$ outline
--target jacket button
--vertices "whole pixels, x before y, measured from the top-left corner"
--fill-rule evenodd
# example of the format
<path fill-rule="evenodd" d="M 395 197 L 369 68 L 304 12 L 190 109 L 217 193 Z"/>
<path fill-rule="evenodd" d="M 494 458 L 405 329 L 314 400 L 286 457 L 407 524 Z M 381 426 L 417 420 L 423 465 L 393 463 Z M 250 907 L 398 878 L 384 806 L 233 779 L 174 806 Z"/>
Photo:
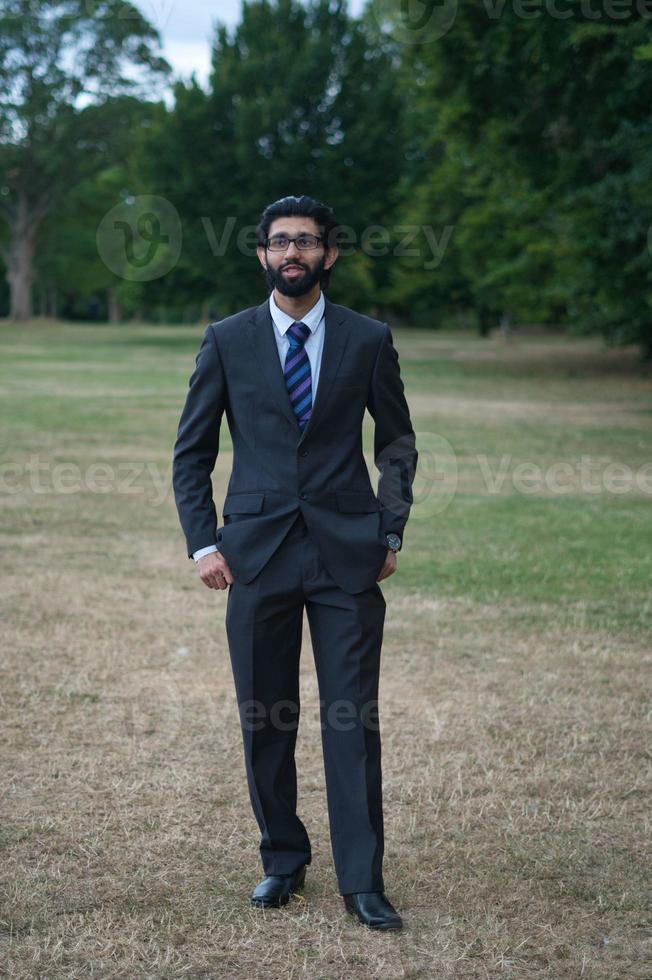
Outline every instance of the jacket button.
<path fill-rule="evenodd" d="M 299 493 L 299 498 L 303 500 L 307 499 L 307 494 L 303 492 L 301 493 Z"/>
<path fill-rule="evenodd" d="M 307 456 L 308 454 L 308 450 L 304 449 L 300 451 L 299 455 L 303 457 Z"/>
<path fill-rule="evenodd" d="M 217 536 L 217 540 L 220 541 L 222 540 L 222 533 L 218 533 Z"/>

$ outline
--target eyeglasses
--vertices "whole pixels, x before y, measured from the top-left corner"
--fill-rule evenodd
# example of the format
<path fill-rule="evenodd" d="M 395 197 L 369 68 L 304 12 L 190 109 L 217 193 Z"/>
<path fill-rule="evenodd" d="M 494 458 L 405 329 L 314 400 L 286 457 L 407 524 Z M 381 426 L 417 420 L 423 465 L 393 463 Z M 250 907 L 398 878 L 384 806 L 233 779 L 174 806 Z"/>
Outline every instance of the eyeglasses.
<path fill-rule="evenodd" d="M 267 239 L 265 243 L 267 248 L 274 251 L 285 251 L 291 242 L 295 242 L 298 250 L 309 250 L 317 248 L 323 238 L 319 236 L 308 234 L 301 235 L 293 238 L 279 234 Z"/>

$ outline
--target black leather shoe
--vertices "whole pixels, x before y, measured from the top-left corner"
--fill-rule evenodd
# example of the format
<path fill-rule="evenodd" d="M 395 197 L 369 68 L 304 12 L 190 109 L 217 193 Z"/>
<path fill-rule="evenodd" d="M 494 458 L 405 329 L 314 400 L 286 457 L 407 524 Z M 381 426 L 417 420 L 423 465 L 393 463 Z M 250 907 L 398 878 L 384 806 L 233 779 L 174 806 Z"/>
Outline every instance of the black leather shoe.
<path fill-rule="evenodd" d="M 402 928 L 403 924 L 401 917 L 394 908 L 386 897 L 384 892 L 360 892 L 343 895 L 344 904 L 349 913 L 357 915 L 360 922 L 372 928 L 385 930 Z"/>
<path fill-rule="evenodd" d="M 265 877 L 253 891 L 250 896 L 251 904 L 260 907 L 278 908 L 288 903 L 292 893 L 302 889 L 305 881 L 306 864 L 290 875 L 270 875 Z"/>

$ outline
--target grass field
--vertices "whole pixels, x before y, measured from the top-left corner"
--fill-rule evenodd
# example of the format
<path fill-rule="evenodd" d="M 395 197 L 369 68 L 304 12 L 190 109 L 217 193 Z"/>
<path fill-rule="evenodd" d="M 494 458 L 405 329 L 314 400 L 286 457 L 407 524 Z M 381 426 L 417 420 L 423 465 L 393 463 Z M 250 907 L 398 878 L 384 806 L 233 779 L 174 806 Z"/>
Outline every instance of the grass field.
<path fill-rule="evenodd" d="M 652 973 L 652 921 L 650 915 L 650 666 L 652 647 L 652 380 L 631 351 L 603 351 L 598 342 L 531 335 L 507 343 L 446 333 L 394 330 L 420 454 L 413 508 L 396 574 L 382 582 L 387 608 L 381 685 L 387 893 L 406 922 L 402 934 L 374 934 L 346 916 L 337 888 L 330 848 L 319 731 L 318 694 L 306 622 L 302 662 L 302 719 L 297 753 L 299 809 L 314 844 L 305 895 L 279 912 L 251 909 L 247 895 L 261 877 L 258 829 L 249 805 L 224 622 L 226 593 L 205 589 L 186 553 L 171 490 L 171 452 L 183 399 L 203 328 L 39 324 L 0 327 L 1 416 L 0 462 L 2 647 L 1 651 L 0 974 L 7 977 L 370 978 L 648 978 Z M 231 447 L 225 420 L 214 483 L 219 514 L 230 470 Z M 374 485 L 372 420 L 367 417 L 364 449 Z"/>

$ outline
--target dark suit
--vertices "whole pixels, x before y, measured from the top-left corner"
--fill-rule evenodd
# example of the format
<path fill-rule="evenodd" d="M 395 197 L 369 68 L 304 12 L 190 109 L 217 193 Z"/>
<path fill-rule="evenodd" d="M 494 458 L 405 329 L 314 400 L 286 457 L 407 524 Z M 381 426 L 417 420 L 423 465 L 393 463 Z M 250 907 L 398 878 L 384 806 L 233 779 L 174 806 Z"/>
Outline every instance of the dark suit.
<path fill-rule="evenodd" d="M 386 531 L 402 534 L 410 512 L 417 451 L 390 326 L 325 299 L 325 333 L 319 379 L 310 421 L 302 433 L 292 410 L 274 337 L 268 301 L 207 326 L 190 382 L 174 448 L 173 487 L 189 555 L 216 542 L 234 575 L 227 602 L 226 626 L 242 725 L 247 775 L 253 809 L 262 834 L 261 852 L 265 873 L 289 873 L 311 859 L 308 836 L 296 813 L 294 750 L 298 720 L 298 665 L 304 604 L 307 610 L 321 695 L 324 757 L 333 853 L 341 892 L 383 890 L 381 863 L 383 846 L 379 726 L 372 710 L 377 694 L 385 601 L 377 579 L 387 555 Z M 225 413 L 233 445 L 233 464 L 223 508 L 224 525 L 218 529 L 210 476 L 218 453 L 220 424 Z M 375 496 L 362 452 L 362 421 L 367 407 L 375 420 L 374 457 L 381 474 Z M 333 718 L 333 701 L 344 700 L 355 717 L 347 729 Z M 255 725 L 245 713 L 253 701 L 261 709 Z M 291 718 L 276 709 L 287 701 Z"/>

